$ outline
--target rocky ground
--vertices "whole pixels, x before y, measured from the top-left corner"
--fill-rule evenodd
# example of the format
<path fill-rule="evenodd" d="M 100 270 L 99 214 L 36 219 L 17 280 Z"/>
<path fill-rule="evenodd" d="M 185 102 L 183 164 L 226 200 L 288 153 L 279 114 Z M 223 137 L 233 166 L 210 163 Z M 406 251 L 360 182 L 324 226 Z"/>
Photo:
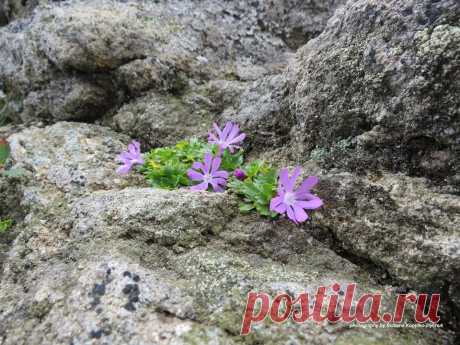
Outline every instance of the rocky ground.
<path fill-rule="evenodd" d="M 457 0 L 273 0 L 239 1 L 208 0 L 106 1 L 24 1 L 4 0 L 0 2 L 0 115 L 0 136 L 10 141 L 11 156 L 6 168 L 22 173 L 0 175 L 0 218 L 14 218 L 14 228 L 0 236 L 0 344 L 428 344 L 457 344 L 460 338 L 460 6 Z M 172 144 L 186 137 L 205 135 L 212 122 L 237 121 L 248 135 L 246 148 L 251 158 L 262 157 L 282 167 L 300 164 L 309 175 L 317 174 L 321 181 L 317 191 L 326 204 L 305 225 L 296 226 L 283 219 L 273 222 L 253 214 L 241 215 L 233 195 L 151 189 L 140 176 L 117 176 L 115 157 L 132 138 L 139 138 L 144 149 Z M 295 293 L 335 282 L 357 282 L 361 291 L 383 293 L 387 310 L 397 291 L 441 292 L 443 329 L 354 329 L 342 324 L 259 324 L 248 337 L 239 336 L 246 295 L 251 290 Z"/>

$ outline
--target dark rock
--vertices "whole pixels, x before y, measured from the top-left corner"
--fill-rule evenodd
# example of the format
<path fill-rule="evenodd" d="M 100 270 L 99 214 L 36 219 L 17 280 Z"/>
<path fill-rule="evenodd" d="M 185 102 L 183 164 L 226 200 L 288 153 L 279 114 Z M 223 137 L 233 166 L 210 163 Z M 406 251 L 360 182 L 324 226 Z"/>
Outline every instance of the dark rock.
<path fill-rule="evenodd" d="M 329 150 L 341 140 L 350 139 L 353 144 L 351 153 L 335 159 L 333 166 L 354 172 L 362 167 L 375 170 L 381 168 L 408 173 L 413 176 L 425 176 L 444 183 L 453 183 L 460 172 L 459 152 L 460 66 L 460 5 L 458 1 L 450 0 L 429 3 L 423 0 L 413 1 L 413 16 L 409 10 L 407 2 L 402 0 L 380 1 L 359 0 L 349 2 L 335 14 L 322 34 L 298 51 L 296 62 L 290 67 L 292 82 L 289 98 L 296 123 L 296 148 L 298 155 L 307 155 L 315 149 Z"/>

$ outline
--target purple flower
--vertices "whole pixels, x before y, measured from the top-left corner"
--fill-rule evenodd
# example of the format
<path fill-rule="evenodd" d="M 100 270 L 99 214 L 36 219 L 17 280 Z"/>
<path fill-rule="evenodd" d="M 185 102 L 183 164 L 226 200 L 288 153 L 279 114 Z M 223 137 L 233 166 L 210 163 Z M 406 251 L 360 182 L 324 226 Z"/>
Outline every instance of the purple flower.
<path fill-rule="evenodd" d="M 122 175 L 129 173 L 133 166 L 137 164 L 141 165 L 145 164 L 140 151 L 140 142 L 133 140 L 128 146 L 128 151 L 124 151 L 117 157 L 117 161 L 118 161 L 124 164 L 115 171 L 119 174 Z"/>
<path fill-rule="evenodd" d="M 242 181 L 246 178 L 246 174 L 245 173 L 242 169 L 238 168 L 236 169 L 235 169 L 234 173 L 233 173 L 236 178 L 241 181 Z"/>
<path fill-rule="evenodd" d="M 228 172 L 220 170 L 218 170 L 220 166 L 221 162 L 221 157 L 213 157 L 210 153 L 206 153 L 204 157 L 204 164 L 200 162 L 196 162 L 192 165 L 192 169 L 188 170 L 187 174 L 190 179 L 194 181 L 201 181 L 203 182 L 190 188 L 195 191 L 200 191 L 207 190 L 210 184 L 215 192 L 223 192 L 226 185 L 227 184 Z"/>
<path fill-rule="evenodd" d="M 212 132 L 209 132 L 209 136 L 208 141 L 209 143 L 218 145 L 222 151 L 228 148 L 232 154 L 235 150 L 240 148 L 238 144 L 244 140 L 246 136 L 244 133 L 240 133 L 240 130 L 238 125 L 231 122 L 227 122 L 223 130 L 221 130 L 215 122 L 213 125 L 216 133 Z"/>
<path fill-rule="evenodd" d="M 316 176 L 311 176 L 304 180 L 298 189 L 294 191 L 295 183 L 300 174 L 300 167 L 297 167 L 290 178 L 288 168 L 281 169 L 279 176 L 278 187 L 278 195 L 271 200 L 270 209 L 275 212 L 282 214 L 287 213 L 288 218 L 297 224 L 305 221 L 309 218 L 307 213 L 304 211 L 307 209 L 316 209 L 322 206 L 323 204 L 322 200 L 315 195 L 311 194 L 311 190 L 319 181 Z"/>

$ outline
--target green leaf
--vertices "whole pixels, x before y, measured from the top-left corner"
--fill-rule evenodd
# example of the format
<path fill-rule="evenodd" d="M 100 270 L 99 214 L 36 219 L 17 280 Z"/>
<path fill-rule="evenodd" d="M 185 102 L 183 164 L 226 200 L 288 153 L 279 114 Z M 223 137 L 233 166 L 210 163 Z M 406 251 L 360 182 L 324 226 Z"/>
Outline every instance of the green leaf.
<path fill-rule="evenodd" d="M 237 168 L 242 166 L 244 159 L 243 155 L 243 151 L 241 150 L 233 154 L 232 154 L 226 149 L 222 155 L 221 169 L 225 170 L 229 172 L 232 172 Z"/>
<path fill-rule="evenodd" d="M 186 173 L 195 161 L 202 161 L 205 153 L 213 150 L 212 145 L 194 138 L 186 141 L 181 141 L 174 146 L 158 148 L 151 150 L 146 156 L 145 164 L 141 169 L 142 172 L 154 187 L 166 189 L 176 189 L 182 186 L 190 186 L 190 181 Z"/>
<path fill-rule="evenodd" d="M 5 232 L 12 226 L 13 222 L 11 219 L 6 219 L 4 220 L 0 220 L 0 234 Z"/>
<path fill-rule="evenodd" d="M 245 203 L 241 203 L 239 206 L 239 210 L 244 213 L 248 212 L 254 209 L 254 205 L 249 204 Z"/>
<path fill-rule="evenodd" d="M 247 212 L 255 209 L 260 215 L 271 217 L 275 217 L 278 215 L 270 211 L 269 207 L 271 199 L 276 196 L 277 180 L 277 171 L 262 161 L 254 161 L 244 167 L 243 169 L 246 173 L 247 177 L 244 181 L 240 181 L 235 178 L 231 179 L 228 185 L 231 191 L 243 198 L 244 204 L 240 205 L 240 210 L 243 212 Z"/>
<path fill-rule="evenodd" d="M 5 139 L 0 139 L 0 165 L 4 165 L 10 154 L 10 149 L 8 144 Z"/>

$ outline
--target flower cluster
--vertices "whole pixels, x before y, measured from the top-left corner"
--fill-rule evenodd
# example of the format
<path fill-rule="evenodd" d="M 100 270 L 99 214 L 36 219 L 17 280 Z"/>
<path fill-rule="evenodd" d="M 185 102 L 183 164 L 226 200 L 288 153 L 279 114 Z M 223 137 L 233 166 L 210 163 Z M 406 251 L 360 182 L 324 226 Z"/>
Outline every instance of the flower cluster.
<path fill-rule="evenodd" d="M 223 128 L 214 123 L 213 130 L 209 132 L 207 143 L 196 139 L 183 141 L 172 147 L 157 148 L 150 151 L 144 158 L 140 150 L 140 142 L 134 141 L 129 145 L 127 151 L 121 153 L 116 159 L 123 164 L 116 170 L 120 174 L 127 174 L 135 165 L 141 165 L 140 170 L 155 187 L 173 189 L 183 186 L 189 187 L 193 191 L 205 191 L 224 192 L 226 188 L 243 198 L 239 209 L 244 213 L 256 209 L 261 215 L 274 218 L 280 215 L 284 215 L 296 224 L 302 223 L 310 218 L 306 211 L 317 209 L 323 205 L 322 200 L 311 191 L 319 181 L 317 177 L 311 176 L 302 181 L 296 189 L 296 183 L 301 173 L 300 167 L 296 167 L 290 176 L 288 168 L 283 168 L 279 172 L 274 168 L 261 161 L 255 161 L 243 166 L 243 150 L 241 146 L 247 134 L 241 132 L 239 126 L 231 122 L 227 122 Z"/>
<path fill-rule="evenodd" d="M 217 146 L 217 153 L 214 157 L 209 151 L 204 155 L 204 164 L 200 162 L 195 162 L 190 170 L 188 170 L 188 175 L 191 180 L 196 181 L 201 181 L 201 183 L 190 188 L 195 191 L 206 190 L 211 186 L 215 192 L 223 192 L 226 185 L 229 175 L 227 171 L 219 170 L 222 160 L 221 155 L 223 155 L 228 148 L 229 154 L 234 154 L 236 150 L 242 148 L 238 146 L 245 138 L 245 134 L 240 132 L 238 125 L 228 122 L 222 130 L 214 122 L 213 126 L 215 130 L 215 133 L 211 132 L 209 134 L 208 143 L 213 144 Z"/>

